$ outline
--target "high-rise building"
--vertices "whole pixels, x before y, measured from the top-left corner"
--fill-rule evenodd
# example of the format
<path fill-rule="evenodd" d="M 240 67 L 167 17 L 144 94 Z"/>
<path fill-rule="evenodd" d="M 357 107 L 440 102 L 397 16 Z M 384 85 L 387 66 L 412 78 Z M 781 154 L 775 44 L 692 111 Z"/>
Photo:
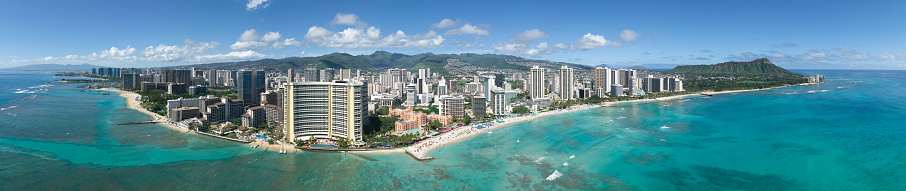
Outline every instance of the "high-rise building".
<path fill-rule="evenodd" d="M 546 93 L 545 88 L 545 74 L 544 69 L 536 65 L 531 68 L 531 83 L 530 92 L 531 98 L 535 99 L 536 98 L 542 98 L 544 97 Z"/>
<path fill-rule="evenodd" d="M 191 82 L 191 70 L 181 69 L 165 69 L 161 71 L 161 82 L 168 83 L 179 83 L 190 84 Z"/>
<path fill-rule="evenodd" d="M 458 86 L 457 88 L 458 83 L 457 80 L 450 80 L 446 83 L 448 83 L 448 86 L 447 86 L 449 90 L 449 92 L 457 92 Z"/>
<path fill-rule="evenodd" d="M 285 87 L 284 101 L 286 105 L 284 109 L 284 124 L 287 140 L 307 140 L 311 137 L 322 139 L 344 139 L 357 144 L 362 142 L 363 132 L 362 126 L 367 123 L 367 87 L 362 82 L 344 81 L 336 81 L 332 82 L 306 82 L 288 83 Z"/>
<path fill-rule="evenodd" d="M 449 94 L 448 93 L 448 91 L 446 83 L 444 79 L 443 78 L 438 82 L 437 91 L 437 95 L 441 96 Z"/>
<path fill-rule="evenodd" d="M 665 82 L 663 83 L 666 88 L 662 88 L 668 91 L 674 92 L 679 91 L 684 91 L 683 87 L 682 86 L 682 82 L 680 79 L 676 78 L 664 78 Z"/>
<path fill-rule="evenodd" d="M 665 88 L 664 84 L 665 80 L 662 78 L 647 77 L 649 78 L 645 78 L 643 85 L 643 90 L 647 93 L 651 93 L 664 92 Z"/>
<path fill-rule="evenodd" d="M 633 81 L 633 79 L 637 78 L 637 74 L 636 70 L 628 69 L 620 69 L 621 75 L 620 73 L 622 79 L 620 80 L 620 84 L 624 87 L 629 87 L 632 85 L 630 85 Z"/>
<path fill-rule="evenodd" d="M 265 74 L 263 70 L 247 70 L 245 69 L 238 72 L 237 76 L 238 94 L 238 98 L 243 100 L 247 104 L 252 105 L 256 105 L 260 103 L 260 94 L 264 92 L 266 88 L 265 78 Z"/>
<path fill-rule="evenodd" d="M 459 118 L 461 118 L 465 116 L 465 107 L 464 102 L 465 104 L 465 99 L 462 97 L 446 97 L 443 99 L 443 103 L 444 115 L 448 115 L 455 116 Z"/>
<path fill-rule="evenodd" d="M 573 91 L 575 84 L 574 73 L 574 69 L 568 67 L 565 65 L 560 68 L 560 89 L 559 94 L 562 100 L 570 100 L 575 96 Z"/>
<path fill-rule="evenodd" d="M 350 69 L 337 69 L 336 71 L 335 80 L 347 80 L 352 79 L 352 70 Z"/>
<path fill-rule="evenodd" d="M 208 92 L 208 90 L 207 86 L 191 86 L 189 87 L 188 88 L 188 92 L 190 95 L 194 95 L 203 94 Z"/>
<path fill-rule="evenodd" d="M 486 106 L 487 102 L 487 98 L 483 96 L 474 96 L 471 101 L 471 106 L 473 116 L 474 115 L 484 114 L 488 112 Z"/>
<path fill-rule="evenodd" d="M 502 84 L 506 83 L 506 75 L 503 73 L 496 73 L 494 74 L 495 80 L 495 87 L 501 87 L 505 86 Z"/>
<path fill-rule="evenodd" d="M 123 74 L 123 89 L 127 89 L 140 88 L 141 86 L 142 80 L 141 82 L 140 74 L 136 73 L 126 73 L 128 74 Z"/>
<path fill-rule="evenodd" d="M 615 84 L 611 85 L 611 95 L 616 96 L 623 96 L 623 89 L 622 85 L 618 84 Z"/>
<path fill-rule="evenodd" d="M 287 82 L 291 82 L 289 83 L 295 82 L 295 74 L 293 70 L 294 69 L 288 69 L 287 74 Z"/>
<path fill-rule="evenodd" d="M 420 68 L 419 68 L 418 72 L 418 76 L 416 77 L 421 78 L 428 78 L 428 73 L 426 68 L 422 67 Z"/>
<path fill-rule="evenodd" d="M 320 71 L 320 82 L 331 82 L 335 79 L 336 75 L 335 77 L 336 72 L 335 71 L 333 68 L 327 68 L 325 69 Z"/>
<path fill-rule="evenodd" d="M 594 69 L 594 87 L 595 89 L 599 88 L 610 89 L 604 86 L 610 86 L 607 82 L 607 75 L 610 69 L 608 68 L 607 68 L 598 67 Z"/>
<path fill-rule="evenodd" d="M 404 103 L 408 106 L 413 106 L 416 104 L 417 104 L 418 99 L 417 94 L 417 89 L 415 84 L 410 84 L 406 86 L 405 93 L 406 102 Z"/>
<path fill-rule="evenodd" d="M 304 74 L 304 81 L 307 82 L 319 82 L 320 80 L 320 72 L 318 69 L 314 68 L 306 68 Z"/>
<path fill-rule="evenodd" d="M 484 77 L 484 81 L 485 80 L 482 84 L 484 86 L 483 93 L 484 96 L 489 97 L 491 96 L 491 92 L 492 90 L 497 88 L 497 86 L 495 84 L 495 76 L 491 75 L 492 76 L 488 76 Z"/>
<path fill-rule="evenodd" d="M 501 89 L 494 89 L 491 94 L 492 98 L 492 103 L 490 104 L 492 108 L 492 112 L 496 115 L 505 115 L 510 113 L 511 112 L 511 108 L 509 108 L 508 101 L 506 97 L 505 90 Z"/>

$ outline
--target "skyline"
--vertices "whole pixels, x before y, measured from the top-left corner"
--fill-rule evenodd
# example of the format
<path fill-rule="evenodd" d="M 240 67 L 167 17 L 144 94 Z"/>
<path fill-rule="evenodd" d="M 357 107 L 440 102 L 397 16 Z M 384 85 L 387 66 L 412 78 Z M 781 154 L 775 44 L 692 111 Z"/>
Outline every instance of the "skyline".
<path fill-rule="evenodd" d="M 766 57 L 781 67 L 795 69 L 906 69 L 902 61 L 906 58 L 906 27 L 889 22 L 906 16 L 902 11 L 905 2 L 711 2 L 692 5 L 679 2 L 622 2 L 618 5 L 604 2 L 570 2 L 557 4 L 494 2 L 462 2 L 454 4 L 426 4 L 409 1 L 379 2 L 358 2 L 353 5 L 319 2 L 253 0 L 230 2 L 64 2 L 11 2 L 0 11 L 0 24 L 11 29 L 0 36 L 0 67 L 4 68 L 33 64 L 90 64 L 114 67 L 151 67 L 322 55 L 337 52 L 359 55 L 381 50 L 406 54 L 443 53 L 505 54 L 530 58 L 588 65 L 606 64 L 611 66 L 712 64 L 730 61 L 746 61 Z"/>

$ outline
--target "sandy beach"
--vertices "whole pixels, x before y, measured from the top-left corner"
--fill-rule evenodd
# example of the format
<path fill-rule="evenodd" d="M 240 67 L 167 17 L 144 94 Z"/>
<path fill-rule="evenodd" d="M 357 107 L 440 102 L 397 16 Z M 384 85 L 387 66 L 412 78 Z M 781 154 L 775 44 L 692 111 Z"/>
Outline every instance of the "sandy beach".
<path fill-rule="evenodd" d="M 168 127 L 172 129 L 185 132 L 189 132 L 189 129 L 180 128 L 174 125 L 172 121 L 171 121 L 166 117 L 150 111 L 141 107 L 141 104 L 139 100 L 141 96 L 136 93 L 122 90 L 118 89 L 104 88 L 98 90 L 116 92 L 122 97 L 126 98 L 128 107 L 135 110 L 145 113 L 154 117 L 154 121 L 156 121 L 160 124 Z"/>
<path fill-rule="evenodd" d="M 158 123 L 172 129 L 179 131 L 188 132 L 192 132 L 192 130 L 187 129 L 178 127 L 174 125 L 176 123 L 171 121 L 167 118 L 156 113 L 147 110 L 141 107 L 139 100 L 141 96 L 136 93 L 122 90 L 118 89 L 104 88 L 98 90 L 117 92 L 121 96 L 127 99 L 127 104 L 130 108 L 144 113 L 153 116 Z M 289 151 L 294 151 L 299 150 L 290 145 L 280 146 L 278 140 L 278 143 L 273 145 L 269 144 L 265 141 L 258 140 L 251 143 L 247 143 L 250 145 L 254 144 L 258 144 L 260 149 L 261 148 L 274 151 L 279 151 L 282 149 Z"/>
<path fill-rule="evenodd" d="M 745 90 L 713 91 L 685 94 L 659 98 L 631 100 L 624 101 L 606 102 L 600 105 L 596 105 L 590 104 L 575 106 L 565 109 L 543 112 L 532 115 L 501 119 L 502 123 L 491 122 L 488 127 L 480 129 L 475 127 L 478 125 L 472 125 L 460 127 L 443 134 L 435 136 L 417 143 L 405 148 L 405 150 L 420 158 L 426 158 L 425 154 L 435 149 L 443 146 L 460 142 L 486 132 L 520 122 L 533 120 L 537 118 L 571 112 L 585 110 L 602 106 L 609 106 L 615 104 L 642 102 L 666 101 L 708 95 L 757 91 L 780 88 L 806 85 L 810 85 L 813 83 L 802 83 L 797 85 L 768 88 Z"/>

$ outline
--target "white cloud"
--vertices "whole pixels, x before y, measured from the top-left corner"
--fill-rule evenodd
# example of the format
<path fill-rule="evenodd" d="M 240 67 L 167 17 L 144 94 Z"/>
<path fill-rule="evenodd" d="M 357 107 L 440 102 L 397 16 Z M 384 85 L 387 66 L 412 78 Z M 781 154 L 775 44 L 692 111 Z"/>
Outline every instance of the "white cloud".
<path fill-rule="evenodd" d="M 322 38 L 325 38 L 329 36 L 332 32 L 324 28 L 316 26 L 312 26 L 304 36 L 304 38 L 308 41 L 312 41 L 316 42 Z"/>
<path fill-rule="evenodd" d="M 127 48 L 121 50 L 115 47 L 112 47 L 108 50 L 104 50 L 98 53 L 93 53 L 90 55 L 83 57 L 89 60 L 121 60 L 119 61 L 128 60 L 133 60 L 137 57 L 131 55 L 138 52 L 137 49 L 130 46 L 125 47 Z"/>
<path fill-rule="evenodd" d="M 231 48 L 229 49 L 238 50 L 251 50 L 260 49 L 268 46 L 268 43 L 255 41 L 238 41 L 229 47 Z"/>
<path fill-rule="evenodd" d="M 202 55 L 198 55 L 187 61 L 197 63 L 206 63 L 227 62 L 238 61 L 255 60 L 267 58 L 271 58 L 273 56 L 266 55 L 250 50 L 242 52 L 230 52 L 226 54 Z"/>
<path fill-rule="evenodd" d="M 161 44 L 157 46 L 150 46 L 141 52 L 144 61 L 155 62 L 181 62 L 189 60 L 194 60 L 194 58 L 217 48 L 221 44 L 215 41 L 209 42 L 199 42 L 189 39 L 185 39 L 183 47 L 174 45 L 172 46 Z"/>
<path fill-rule="evenodd" d="M 342 31 L 334 33 L 324 28 L 313 26 L 309 30 L 305 37 L 306 42 L 316 44 L 321 47 L 342 48 L 371 48 L 394 47 L 421 48 L 437 48 L 442 47 L 445 40 L 442 36 L 433 31 L 430 31 L 424 35 L 418 34 L 414 36 L 408 36 L 402 31 L 397 31 L 387 36 L 383 36 L 379 28 L 372 26 L 364 30 L 355 28 L 348 28 Z"/>
<path fill-rule="evenodd" d="M 508 41 L 506 42 L 513 43 L 519 43 L 526 44 L 534 42 L 535 39 L 544 38 L 549 38 L 550 36 L 544 32 L 537 29 L 530 29 L 516 35 Z"/>
<path fill-rule="evenodd" d="M 298 54 L 301 55 L 305 55 L 306 51 L 302 51 Z"/>
<path fill-rule="evenodd" d="M 249 0 L 247 4 L 246 3 L 247 11 L 249 11 L 257 9 L 262 9 L 267 7 L 268 5 L 269 7 L 269 3 L 265 3 L 269 0 Z"/>
<path fill-rule="evenodd" d="M 262 40 L 266 42 L 275 41 L 276 41 L 283 37 L 282 36 L 279 32 L 268 32 L 263 36 Z"/>
<path fill-rule="evenodd" d="M 453 27 L 459 24 L 457 23 L 459 22 L 449 19 L 444 19 L 437 23 L 433 24 L 432 27 L 433 28 L 439 28 L 441 29 Z"/>
<path fill-rule="evenodd" d="M 589 33 L 585 35 L 576 41 L 576 42 L 573 46 L 574 49 L 585 50 L 589 50 L 599 48 L 605 46 L 622 46 L 621 42 L 614 41 L 610 41 L 606 40 L 602 35 L 596 35 Z"/>
<path fill-rule="evenodd" d="M 278 41 L 273 43 L 272 48 L 275 49 L 275 50 L 284 48 L 286 46 L 293 46 L 297 47 L 301 46 L 302 43 L 299 41 L 295 40 L 295 38 L 291 38 L 289 39 L 285 39 L 282 41 Z"/>
<path fill-rule="evenodd" d="M 243 32 L 238 39 L 238 41 L 246 42 L 251 41 L 256 41 L 260 39 L 260 35 L 258 33 L 255 29 L 250 29 Z"/>
<path fill-rule="evenodd" d="M 883 59 L 894 59 L 897 57 L 891 54 L 885 53 L 881 53 L 878 58 Z"/>
<path fill-rule="evenodd" d="M 337 14 L 336 14 L 334 19 L 331 21 L 331 25 L 348 25 L 355 26 L 359 28 L 363 28 L 367 26 L 367 23 L 360 21 L 358 16 L 354 14 L 343 14 L 339 13 Z"/>
<path fill-rule="evenodd" d="M 286 46 L 295 46 L 297 47 L 301 45 L 301 42 L 295 40 L 295 38 L 285 39 L 281 41 L 282 35 L 278 32 L 267 32 L 263 37 L 254 29 L 250 29 L 243 32 L 239 37 L 237 42 L 230 46 L 230 49 L 237 50 L 258 50 L 267 48 L 271 48 L 275 50 L 284 48 Z"/>
<path fill-rule="evenodd" d="M 809 60 L 822 59 L 828 56 L 825 53 L 821 52 L 811 52 L 809 53 L 803 54 L 798 56 L 800 59 L 805 60 Z"/>
<path fill-rule="evenodd" d="M 564 43 L 558 43 L 553 45 L 547 42 L 542 42 L 533 46 L 531 44 L 535 43 L 536 39 L 546 38 L 550 38 L 550 36 L 544 32 L 537 29 L 530 29 L 515 35 L 505 43 L 495 44 L 490 47 L 498 52 L 504 52 L 529 56 L 537 56 L 550 54 L 560 49 L 564 49 L 569 47 Z"/>
<path fill-rule="evenodd" d="M 640 35 L 632 30 L 623 30 L 620 34 L 621 39 L 627 42 L 632 42 Z"/>
<path fill-rule="evenodd" d="M 465 24 L 459 28 L 449 30 L 443 34 L 448 35 L 461 35 L 472 34 L 480 36 L 485 36 L 489 35 L 489 32 L 485 29 L 480 28 L 477 26 L 475 26 L 467 23 Z"/>

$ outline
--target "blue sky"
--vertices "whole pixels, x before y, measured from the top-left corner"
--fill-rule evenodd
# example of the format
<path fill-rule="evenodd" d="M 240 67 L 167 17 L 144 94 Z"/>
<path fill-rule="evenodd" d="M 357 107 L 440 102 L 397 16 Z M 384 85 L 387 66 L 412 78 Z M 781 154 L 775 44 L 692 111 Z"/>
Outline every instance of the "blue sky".
<path fill-rule="evenodd" d="M 13 1 L 0 8 L 0 68 L 42 63 L 79 64 L 84 63 L 116 67 L 149 67 L 321 55 L 334 52 L 366 55 L 378 50 L 411 54 L 425 53 L 486 53 L 515 55 L 531 58 L 591 65 L 606 64 L 611 66 L 709 64 L 731 61 L 745 61 L 765 57 L 782 67 L 800 69 L 906 69 L 906 7 L 906 1 L 864 1 L 842 2 L 820 1 L 558 1 L 368 1 L 318 2 L 281 0 L 223 1 Z"/>

